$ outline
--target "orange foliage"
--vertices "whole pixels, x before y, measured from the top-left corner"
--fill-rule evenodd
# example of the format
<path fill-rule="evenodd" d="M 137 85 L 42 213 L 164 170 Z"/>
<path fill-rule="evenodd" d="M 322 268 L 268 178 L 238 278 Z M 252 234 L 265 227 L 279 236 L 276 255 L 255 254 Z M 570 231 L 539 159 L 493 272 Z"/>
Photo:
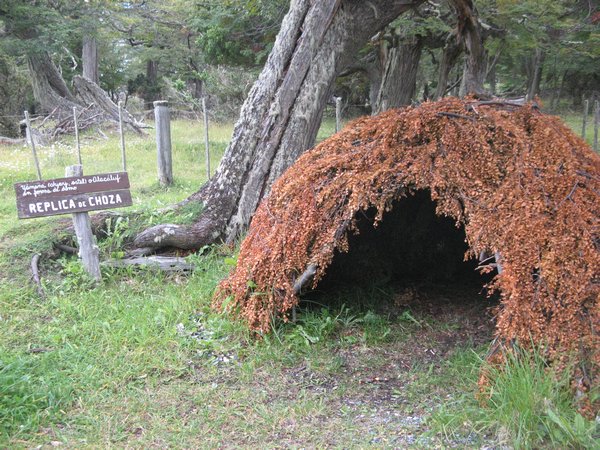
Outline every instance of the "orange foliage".
<path fill-rule="evenodd" d="M 599 304 L 600 232 L 598 219 L 600 215 L 600 157 L 556 118 L 542 114 L 532 105 L 519 107 L 450 98 L 412 108 L 388 111 L 378 116 L 359 119 L 303 155 L 273 186 L 271 195 L 259 206 L 240 251 L 237 269 L 219 286 L 213 306 L 240 314 L 255 331 L 267 332 L 272 316 L 285 317 L 298 300 L 293 289 L 294 281 L 311 264 L 318 266 L 313 285 L 320 281 L 337 250 L 348 251 L 347 233 L 354 229 L 356 212 L 377 207 L 376 223 L 382 219 L 394 201 L 419 189 L 429 189 L 439 215 L 448 215 L 464 226 L 471 256 L 483 251 L 500 253 L 503 271 L 491 284 L 502 293 L 497 315 L 496 335 L 506 342 L 532 343 L 543 346 L 552 360 L 576 349 L 582 360 L 592 363 L 586 374 L 587 384 L 598 381 L 600 313 Z"/>

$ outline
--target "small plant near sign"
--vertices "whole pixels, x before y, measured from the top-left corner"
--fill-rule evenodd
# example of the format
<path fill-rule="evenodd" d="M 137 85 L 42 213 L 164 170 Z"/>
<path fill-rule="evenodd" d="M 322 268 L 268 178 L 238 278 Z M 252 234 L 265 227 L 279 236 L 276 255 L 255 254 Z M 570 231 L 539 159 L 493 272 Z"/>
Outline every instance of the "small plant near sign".
<path fill-rule="evenodd" d="M 108 255 L 112 258 L 122 258 L 126 255 L 123 249 L 123 243 L 128 238 L 131 233 L 129 223 L 129 219 L 125 217 L 118 217 L 116 218 L 110 218 L 106 219 L 106 227 L 103 233 L 104 237 L 99 244 L 102 252 Z"/>
<path fill-rule="evenodd" d="M 54 286 L 58 294 L 63 295 L 66 293 L 81 290 L 92 289 L 95 283 L 94 279 L 87 273 L 81 262 L 77 259 L 68 256 L 64 256 L 57 260 L 57 262 L 61 269 L 62 278 L 58 285 Z"/>

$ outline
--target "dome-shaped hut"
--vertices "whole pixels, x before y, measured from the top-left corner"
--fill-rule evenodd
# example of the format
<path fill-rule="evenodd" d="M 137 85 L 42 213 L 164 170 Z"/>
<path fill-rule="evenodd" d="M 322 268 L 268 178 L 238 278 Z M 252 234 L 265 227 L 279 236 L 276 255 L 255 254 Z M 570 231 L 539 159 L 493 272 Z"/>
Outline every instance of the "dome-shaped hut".
<path fill-rule="evenodd" d="M 328 269 L 336 253 L 348 251 L 348 238 L 357 227 L 358 213 L 374 209 L 374 225 L 386 220 L 386 214 L 398 199 L 427 190 L 438 215 L 450 217 L 463 228 L 468 248 L 466 256 L 493 255 L 500 270 L 488 284 L 500 294 L 495 333 L 504 342 L 536 343 L 548 350 L 549 359 L 575 351 L 590 365 L 582 374 L 587 385 L 598 379 L 600 314 L 598 297 L 600 289 L 600 157 L 555 117 L 543 114 L 533 105 L 517 106 L 509 102 L 448 99 L 359 119 L 306 153 L 273 185 L 271 195 L 259 206 L 240 251 L 236 269 L 221 284 L 213 300 L 216 308 L 227 308 L 244 318 L 255 331 L 268 332 L 272 316 L 286 317 L 298 301 L 298 291 L 303 285 L 316 286 Z"/>

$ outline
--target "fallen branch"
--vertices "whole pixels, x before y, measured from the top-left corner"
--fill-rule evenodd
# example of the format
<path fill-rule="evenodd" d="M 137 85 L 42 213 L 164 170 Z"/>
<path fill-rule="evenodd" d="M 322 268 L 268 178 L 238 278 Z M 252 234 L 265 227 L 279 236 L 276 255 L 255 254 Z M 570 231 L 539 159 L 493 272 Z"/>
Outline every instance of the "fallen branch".
<path fill-rule="evenodd" d="M 293 287 L 294 294 L 299 294 L 303 287 L 312 279 L 316 272 L 317 268 L 316 264 L 310 264 L 307 268 L 296 280 Z"/>
<path fill-rule="evenodd" d="M 176 257 L 148 256 L 150 257 L 140 257 L 106 261 L 101 264 L 105 266 L 118 268 L 129 267 L 147 267 L 161 270 L 167 272 L 177 272 L 192 271 L 196 268 L 194 265 L 187 262 L 184 258 Z"/>
<path fill-rule="evenodd" d="M 45 353 L 51 351 L 51 349 L 43 347 L 33 347 L 35 348 L 30 348 L 28 351 L 28 353 L 34 354 Z"/>
<path fill-rule="evenodd" d="M 63 244 L 58 243 L 54 245 L 57 249 L 63 252 L 68 254 L 77 255 L 78 253 L 78 249 L 74 247 Z"/>
<path fill-rule="evenodd" d="M 48 120 L 52 118 L 57 111 L 58 109 L 58 107 L 57 107 L 53 109 L 52 112 L 45 117 L 44 118 L 42 122 L 36 127 L 38 128 L 42 128 Z"/>
<path fill-rule="evenodd" d="M 473 103 L 474 105 L 483 106 L 515 106 L 519 107 L 524 106 L 525 103 L 524 100 L 513 100 L 515 101 L 507 100 L 489 100 L 487 101 L 478 101 Z"/>
<path fill-rule="evenodd" d="M 497 99 L 499 100 L 484 100 L 471 103 L 468 106 L 472 107 L 473 105 L 482 106 L 489 106 L 512 107 L 522 107 L 529 103 L 525 99 L 511 100 L 503 100 Z M 539 105 L 535 102 L 531 102 L 534 109 L 539 109 Z"/>
<path fill-rule="evenodd" d="M 41 281 L 39 274 L 38 263 L 39 265 L 40 254 L 34 254 L 31 261 L 31 269 L 33 281 L 36 283 L 37 291 L 41 299 L 45 299 L 46 295 L 42 286 Z"/>

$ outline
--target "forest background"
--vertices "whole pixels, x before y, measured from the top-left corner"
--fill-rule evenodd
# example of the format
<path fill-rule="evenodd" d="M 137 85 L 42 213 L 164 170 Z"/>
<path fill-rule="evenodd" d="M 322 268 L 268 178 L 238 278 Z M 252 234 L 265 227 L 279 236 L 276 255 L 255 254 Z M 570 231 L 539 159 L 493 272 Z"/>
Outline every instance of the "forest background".
<path fill-rule="evenodd" d="M 225 120 L 237 117 L 240 106 L 266 60 L 289 4 L 282 0 L 238 0 L 222 1 L 176 0 L 165 2 L 150 0 L 127 2 L 78 0 L 74 1 L 47 0 L 41 1 L 6 0 L 0 8 L 0 135 L 15 137 L 19 133 L 18 120 L 26 109 L 32 114 L 51 112 L 44 85 L 52 84 L 52 64 L 68 86 L 75 75 L 83 73 L 108 93 L 113 101 L 123 100 L 128 110 L 141 117 L 158 98 L 172 101 L 178 109 L 193 110 L 199 106 L 198 99 L 206 95 L 213 119 Z M 593 1 L 536 1 L 484 0 L 476 2 L 485 44 L 486 87 L 493 94 L 504 97 L 543 97 L 547 109 L 556 111 L 568 108 L 580 111 L 583 98 L 597 98 L 600 81 L 600 15 Z M 397 52 L 401 69 L 394 83 L 401 92 L 395 106 L 461 93 L 462 53 L 456 38 L 456 16 L 447 2 L 429 2 L 403 15 L 379 33 L 356 55 L 354 63 L 337 80 L 333 96 L 342 98 L 348 115 L 359 115 L 383 109 L 376 96 L 381 86 L 386 58 Z"/>

